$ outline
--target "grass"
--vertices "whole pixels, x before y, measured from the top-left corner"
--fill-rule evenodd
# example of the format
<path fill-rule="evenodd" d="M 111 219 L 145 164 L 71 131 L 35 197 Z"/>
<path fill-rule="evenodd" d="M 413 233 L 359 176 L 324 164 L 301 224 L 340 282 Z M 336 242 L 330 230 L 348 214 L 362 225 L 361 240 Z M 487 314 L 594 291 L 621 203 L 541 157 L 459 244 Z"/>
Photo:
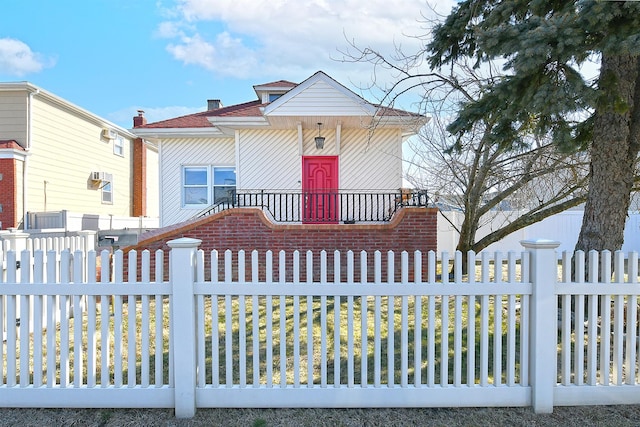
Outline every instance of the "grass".
<path fill-rule="evenodd" d="M 233 299 L 230 328 L 225 323 L 226 312 L 219 312 L 218 353 L 220 384 L 226 384 L 227 356 L 225 350 L 228 339 L 232 340 L 233 383 L 238 383 L 240 363 L 238 355 L 239 339 L 243 327 L 246 332 L 246 366 L 247 385 L 256 381 L 262 384 L 280 382 L 280 365 L 283 358 L 287 368 L 286 384 L 294 384 L 293 371 L 295 338 L 293 332 L 295 305 L 299 305 L 299 373 L 298 384 L 321 384 L 324 377 L 326 384 L 334 384 L 334 370 L 340 365 L 339 382 L 361 384 L 359 373 L 366 363 L 367 384 L 399 384 L 403 381 L 401 345 L 403 338 L 399 328 L 389 335 L 389 309 L 392 310 L 394 328 L 402 323 L 402 297 L 380 297 L 380 315 L 376 324 L 374 296 L 365 300 L 353 296 L 353 315 L 349 317 L 347 297 L 340 299 L 339 314 L 335 311 L 337 298 L 326 297 L 326 311 L 323 315 L 321 296 L 308 301 L 303 296 L 297 304 L 292 296 L 285 298 L 285 354 L 280 354 L 280 322 L 271 325 L 271 338 L 267 337 L 267 298 L 263 297 L 258 300 L 256 313 L 259 325 L 258 349 L 253 348 L 254 337 L 251 331 L 254 315 L 251 298 L 244 301 L 244 309 L 240 308 L 242 301 Z M 415 383 L 417 371 L 415 355 L 416 345 L 420 346 L 420 384 L 429 381 L 436 383 L 468 382 L 466 365 L 468 352 L 469 299 L 465 297 L 448 297 L 444 300 L 440 297 L 421 297 L 422 314 L 416 312 L 416 298 L 406 297 L 406 322 L 413 326 L 420 318 L 421 334 L 417 342 L 415 338 L 416 327 L 406 330 L 407 366 L 405 382 Z M 488 367 L 494 366 L 493 347 L 495 343 L 493 332 L 487 330 L 486 348 L 482 347 L 481 337 L 474 334 L 473 349 L 475 370 L 472 383 L 479 383 L 481 374 L 481 352 L 487 354 L 488 365 L 487 370 L 489 383 L 494 383 L 494 373 Z M 480 330 L 482 319 L 482 304 L 487 304 L 486 323 L 494 326 L 494 299 L 487 297 L 483 302 L 480 297 L 472 302 L 475 309 L 473 325 L 476 332 Z M 206 342 L 207 365 L 206 378 L 212 380 L 213 345 L 209 329 Z M 362 309 L 364 303 L 367 316 L 367 347 L 362 346 Z M 281 319 L 280 298 L 273 297 L 272 319 Z M 308 353 L 308 312 L 309 306 L 312 320 L 312 354 Z M 447 325 L 443 362 L 443 324 L 442 310 L 446 306 Z M 272 365 L 267 364 L 266 342 L 272 342 L 273 360 Z M 259 354 L 260 370 L 254 380 L 253 354 Z M 462 351 L 457 367 L 454 350 L 456 339 L 461 343 Z M 458 335 L 452 331 L 457 316 L 465 328 Z M 428 321 L 427 309 L 431 303 L 434 311 L 431 328 Z M 376 327 L 380 330 L 380 343 L 376 348 L 374 339 Z M 322 323 L 326 324 L 324 337 L 326 350 L 322 352 Z M 312 378 L 308 377 L 308 364 L 311 359 L 313 365 Z M 211 300 L 207 297 L 204 310 L 209 313 Z M 433 366 L 428 365 L 429 351 L 433 351 Z M 347 351 L 349 344 L 353 347 L 353 356 L 350 360 Z M 500 338 L 499 343 L 506 348 L 507 336 Z M 502 370 L 499 374 L 502 382 L 506 381 L 506 373 Z M 520 337 L 518 331 L 514 337 L 517 350 Z M 351 378 L 347 376 L 351 362 L 354 374 Z M 339 359 L 335 358 L 335 345 L 339 346 Z M 506 331 L 505 319 L 501 318 L 502 330 Z M 339 337 L 336 341 L 336 318 L 339 329 Z M 392 352 L 387 349 L 391 341 L 395 344 Z M 211 325 L 211 318 L 207 316 L 207 326 Z M 502 366 L 506 367 L 506 360 L 502 359 Z M 375 377 L 377 363 L 379 375 Z"/>

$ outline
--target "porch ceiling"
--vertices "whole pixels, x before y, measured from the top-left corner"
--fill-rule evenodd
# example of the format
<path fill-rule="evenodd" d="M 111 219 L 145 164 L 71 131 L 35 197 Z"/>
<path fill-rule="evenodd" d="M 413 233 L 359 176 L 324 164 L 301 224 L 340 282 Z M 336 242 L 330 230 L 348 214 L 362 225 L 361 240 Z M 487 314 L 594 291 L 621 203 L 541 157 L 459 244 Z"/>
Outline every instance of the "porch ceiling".
<path fill-rule="evenodd" d="M 296 128 L 298 123 L 302 124 L 303 129 L 317 129 L 317 124 L 322 123 L 323 129 L 327 129 L 336 128 L 338 124 L 341 124 L 343 129 L 353 128 L 360 129 L 367 129 L 373 126 L 378 127 L 398 127 L 410 133 L 415 133 L 428 122 L 428 118 L 415 116 L 407 117 L 396 116 L 384 117 L 358 116 L 277 116 L 268 118 L 270 127 L 277 129 L 291 129 Z"/>
<path fill-rule="evenodd" d="M 317 124 L 322 123 L 323 129 L 334 128 L 340 123 L 343 128 L 366 128 L 371 126 L 372 122 L 372 118 L 367 116 L 357 116 L 339 117 L 319 116 L 271 116 L 268 120 L 272 128 L 281 129 L 295 129 L 298 123 L 302 124 L 303 129 L 317 129 Z"/>

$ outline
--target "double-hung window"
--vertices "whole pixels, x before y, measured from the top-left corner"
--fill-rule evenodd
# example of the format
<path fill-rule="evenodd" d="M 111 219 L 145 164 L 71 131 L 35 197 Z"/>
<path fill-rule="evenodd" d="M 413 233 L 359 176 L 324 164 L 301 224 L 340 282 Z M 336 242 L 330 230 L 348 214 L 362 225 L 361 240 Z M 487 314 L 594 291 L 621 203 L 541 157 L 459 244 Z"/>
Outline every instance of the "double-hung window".
<path fill-rule="evenodd" d="M 101 184 L 101 199 L 103 204 L 113 204 L 113 175 L 109 173 L 105 173 L 105 177 Z"/>
<path fill-rule="evenodd" d="M 183 205 L 209 205 L 209 176 L 208 167 L 204 166 L 202 167 L 183 167 Z"/>
<path fill-rule="evenodd" d="M 117 136 L 113 141 L 113 151 L 116 155 L 124 157 L 124 152 L 125 142 L 123 137 L 121 136 Z"/>
<path fill-rule="evenodd" d="M 214 203 L 232 203 L 233 199 L 235 195 L 236 181 L 235 168 L 231 167 L 214 167 L 213 170 L 214 183 L 213 181 L 214 195 Z"/>
<path fill-rule="evenodd" d="M 235 167 L 199 166 L 184 166 L 182 179 L 183 185 L 182 194 L 183 206 L 187 207 L 202 206 L 207 206 L 219 203 L 230 203 L 235 193 L 236 181 Z"/>

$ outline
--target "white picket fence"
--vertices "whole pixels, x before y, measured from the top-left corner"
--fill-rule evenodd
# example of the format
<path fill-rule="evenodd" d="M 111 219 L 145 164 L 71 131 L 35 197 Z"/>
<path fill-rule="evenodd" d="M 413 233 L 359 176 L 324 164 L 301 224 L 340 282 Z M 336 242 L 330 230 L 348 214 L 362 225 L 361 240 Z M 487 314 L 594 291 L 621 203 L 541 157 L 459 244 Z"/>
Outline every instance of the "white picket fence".
<path fill-rule="evenodd" d="M 8 251 L 5 272 L 0 278 L 0 329 L 7 332 L 1 350 L 0 407 L 173 407 L 178 417 L 192 417 L 197 407 L 393 407 L 532 406 L 536 412 L 551 412 L 556 405 L 589 405 L 640 402 L 637 311 L 640 292 L 637 254 L 607 253 L 576 254 L 575 261 L 565 252 L 558 264 L 553 241 L 524 241 L 524 252 L 470 254 L 466 267 L 472 274 L 463 274 L 462 254 L 408 253 L 239 253 L 197 251 L 200 241 L 188 238 L 171 241 L 169 280 L 163 281 L 165 252 L 116 252 L 110 265 L 110 253 L 77 252 Z M 401 274 L 394 272 L 394 257 L 400 257 Z M 570 279 L 573 262 L 576 280 Z M 22 267 L 15 269 L 18 256 Z"/>

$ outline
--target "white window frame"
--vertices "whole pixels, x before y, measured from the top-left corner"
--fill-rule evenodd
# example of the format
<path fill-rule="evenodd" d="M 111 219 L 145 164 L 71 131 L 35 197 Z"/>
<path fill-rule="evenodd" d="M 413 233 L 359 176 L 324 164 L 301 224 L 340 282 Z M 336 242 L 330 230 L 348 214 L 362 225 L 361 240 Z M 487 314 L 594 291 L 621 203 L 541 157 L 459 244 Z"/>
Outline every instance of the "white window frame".
<path fill-rule="evenodd" d="M 114 194 L 113 175 L 106 172 L 104 181 L 101 182 L 101 204 L 107 204 L 112 205 L 113 203 Z"/>
<path fill-rule="evenodd" d="M 199 208 L 208 206 L 210 204 L 211 196 L 211 167 L 206 165 L 183 165 L 181 169 L 181 192 L 182 206 L 188 208 Z M 206 188 L 206 202 L 202 203 L 187 203 L 187 192 L 189 188 L 198 189 Z M 195 171 L 198 170 L 206 172 L 206 176 L 205 183 L 187 183 L 187 170 L 191 170 Z"/>
<path fill-rule="evenodd" d="M 234 194 L 236 187 L 236 182 L 235 178 L 233 185 L 226 183 L 215 183 L 215 169 L 233 169 L 235 176 L 235 166 L 215 165 L 211 167 L 212 173 L 211 171 L 212 189 L 212 197 L 213 203 L 217 203 L 215 196 L 216 188 L 233 187 Z M 231 200 L 227 200 L 227 202 L 231 202 Z"/>
<path fill-rule="evenodd" d="M 210 206 L 216 203 L 215 194 L 216 196 L 216 188 L 225 187 L 236 187 L 236 184 L 231 185 L 227 183 L 215 183 L 215 175 L 216 169 L 233 169 L 235 174 L 235 165 L 182 165 L 181 172 L 181 206 L 188 209 L 193 208 L 202 208 Z M 206 203 L 187 203 L 187 191 L 189 188 L 198 189 L 206 188 Z M 186 184 L 187 179 L 186 174 L 189 169 L 196 171 L 197 170 L 206 171 L 206 183 Z"/>
<path fill-rule="evenodd" d="M 125 141 L 123 137 L 119 135 L 113 140 L 113 153 L 116 155 L 123 157 L 125 156 Z"/>

